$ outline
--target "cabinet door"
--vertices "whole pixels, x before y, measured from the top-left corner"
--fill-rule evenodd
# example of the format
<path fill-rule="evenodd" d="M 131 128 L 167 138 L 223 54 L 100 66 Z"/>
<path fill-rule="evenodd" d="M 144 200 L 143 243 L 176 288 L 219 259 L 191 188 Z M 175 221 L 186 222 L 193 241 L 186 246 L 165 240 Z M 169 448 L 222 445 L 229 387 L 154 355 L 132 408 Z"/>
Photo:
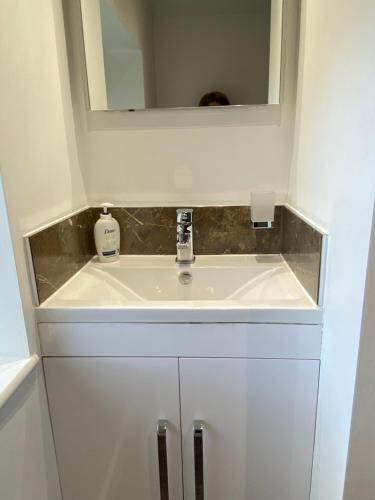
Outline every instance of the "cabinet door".
<path fill-rule="evenodd" d="M 167 448 L 169 491 L 169 499 L 182 500 L 182 480 L 178 364 L 177 359 L 133 358 L 46 358 L 44 363 L 49 401 L 63 496 L 64 500 L 154 500 L 160 498 L 158 450 L 163 453 L 163 438 L 157 440 L 157 424 L 160 419 L 167 420 Z"/>
<path fill-rule="evenodd" d="M 319 368 L 319 361 L 240 359 L 182 359 L 180 363 L 182 432 L 185 500 L 201 500 L 200 492 L 196 496 L 195 487 L 193 421 L 203 421 L 203 472 L 205 500 L 309 500 Z M 195 444 L 198 481 L 201 470 L 199 463 L 201 454 L 199 432 Z"/>

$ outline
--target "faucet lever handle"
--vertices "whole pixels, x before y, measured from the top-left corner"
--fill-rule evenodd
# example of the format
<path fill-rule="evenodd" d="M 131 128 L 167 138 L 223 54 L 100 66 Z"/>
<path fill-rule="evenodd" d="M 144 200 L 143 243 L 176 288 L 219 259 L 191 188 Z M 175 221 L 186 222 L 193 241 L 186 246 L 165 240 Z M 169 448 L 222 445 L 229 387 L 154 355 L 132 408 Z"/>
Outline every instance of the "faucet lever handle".
<path fill-rule="evenodd" d="M 183 208 L 181 208 L 176 210 L 177 216 L 177 222 L 178 224 L 191 225 L 192 223 L 192 217 L 193 209 Z"/>

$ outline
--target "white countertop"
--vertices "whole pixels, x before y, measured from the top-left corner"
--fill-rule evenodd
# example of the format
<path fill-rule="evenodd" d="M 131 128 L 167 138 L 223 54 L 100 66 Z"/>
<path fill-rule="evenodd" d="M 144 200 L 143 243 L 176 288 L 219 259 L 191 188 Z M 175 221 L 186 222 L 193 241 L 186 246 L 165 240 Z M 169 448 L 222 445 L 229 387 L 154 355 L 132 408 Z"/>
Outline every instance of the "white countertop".
<path fill-rule="evenodd" d="M 314 302 L 280 255 L 223 255 L 219 256 L 198 256 L 196 262 L 190 266 L 177 266 L 173 256 L 121 256 L 118 262 L 110 264 L 99 264 L 95 258 L 82 269 L 40 306 L 36 310 L 38 323 L 91 322 L 190 323 L 226 323 L 275 323 L 318 324 L 322 322 L 322 310 Z M 191 281 L 188 285 L 181 283 L 181 273 L 190 273 Z"/>

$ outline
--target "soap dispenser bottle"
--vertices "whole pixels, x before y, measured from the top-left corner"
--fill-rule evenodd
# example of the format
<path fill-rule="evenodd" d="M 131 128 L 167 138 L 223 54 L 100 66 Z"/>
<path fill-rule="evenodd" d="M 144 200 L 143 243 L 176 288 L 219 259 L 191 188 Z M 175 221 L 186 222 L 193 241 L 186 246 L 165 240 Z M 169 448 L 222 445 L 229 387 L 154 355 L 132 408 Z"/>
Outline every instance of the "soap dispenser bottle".
<path fill-rule="evenodd" d="M 108 212 L 108 208 L 114 205 L 107 203 L 102 203 L 101 205 L 103 208 L 99 218 L 95 225 L 94 232 L 95 242 L 99 261 L 103 263 L 114 262 L 119 259 L 120 247 L 120 229 L 117 220 L 113 218 L 111 213 Z"/>

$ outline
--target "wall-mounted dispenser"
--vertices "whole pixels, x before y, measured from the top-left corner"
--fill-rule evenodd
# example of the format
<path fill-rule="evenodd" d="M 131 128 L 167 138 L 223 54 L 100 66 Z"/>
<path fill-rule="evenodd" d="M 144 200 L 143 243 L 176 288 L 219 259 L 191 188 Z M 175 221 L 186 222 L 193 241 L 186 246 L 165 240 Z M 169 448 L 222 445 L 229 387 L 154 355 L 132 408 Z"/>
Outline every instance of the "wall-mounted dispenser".
<path fill-rule="evenodd" d="M 251 192 L 251 221 L 253 229 L 268 229 L 274 227 L 275 201 L 275 192 Z"/>

